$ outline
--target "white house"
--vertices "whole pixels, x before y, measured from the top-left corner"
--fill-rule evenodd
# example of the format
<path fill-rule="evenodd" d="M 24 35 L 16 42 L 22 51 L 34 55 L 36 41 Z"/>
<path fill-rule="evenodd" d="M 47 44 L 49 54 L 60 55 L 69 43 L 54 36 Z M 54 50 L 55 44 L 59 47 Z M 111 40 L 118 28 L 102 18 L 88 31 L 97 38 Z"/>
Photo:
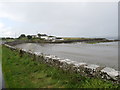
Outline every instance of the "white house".
<path fill-rule="evenodd" d="M 32 38 L 37 38 L 37 35 L 32 35 L 31 34 Z"/>
<path fill-rule="evenodd" d="M 40 38 L 42 39 L 49 40 L 49 37 L 45 34 L 41 34 Z"/>
<path fill-rule="evenodd" d="M 65 39 L 62 38 L 53 36 L 48 36 L 45 34 L 41 34 L 39 35 L 31 35 L 33 39 L 34 38 L 40 38 L 46 40 L 48 40 L 53 42 L 57 41 L 61 41 Z"/>
<path fill-rule="evenodd" d="M 49 36 L 48 40 L 55 40 L 57 38 L 54 36 Z"/>

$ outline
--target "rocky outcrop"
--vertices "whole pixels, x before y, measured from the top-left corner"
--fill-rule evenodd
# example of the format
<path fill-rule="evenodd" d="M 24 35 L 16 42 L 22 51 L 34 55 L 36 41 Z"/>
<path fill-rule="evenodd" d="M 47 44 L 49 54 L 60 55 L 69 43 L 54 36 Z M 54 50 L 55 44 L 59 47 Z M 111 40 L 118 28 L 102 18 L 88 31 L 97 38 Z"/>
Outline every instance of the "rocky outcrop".
<path fill-rule="evenodd" d="M 90 64 L 88 64 L 84 62 L 79 63 L 75 61 L 73 61 L 69 59 L 62 59 L 56 56 L 52 55 L 45 54 L 38 52 L 26 51 L 28 50 L 22 49 L 18 49 L 14 47 L 7 44 L 4 44 L 4 45 L 12 50 L 20 51 L 19 52 L 21 56 L 23 56 L 21 55 L 26 53 L 27 54 L 35 60 L 37 60 L 37 61 L 45 63 L 51 66 L 53 66 L 63 70 L 64 71 L 72 72 L 77 73 L 78 73 L 83 76 L 93 77 L 100 78 L 105 79 L 103 80 L 108 80 L 118 83 L 120 82 L 120 72 L 115 70 L 115 69 L 107 67 L 102 67 L 98 65 Z"/>

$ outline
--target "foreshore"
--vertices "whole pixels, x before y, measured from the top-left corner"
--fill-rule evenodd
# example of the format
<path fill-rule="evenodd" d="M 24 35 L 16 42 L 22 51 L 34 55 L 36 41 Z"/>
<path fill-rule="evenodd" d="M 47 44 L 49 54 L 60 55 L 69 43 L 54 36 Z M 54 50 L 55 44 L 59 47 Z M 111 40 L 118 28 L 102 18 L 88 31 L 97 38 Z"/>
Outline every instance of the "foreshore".
<path fill-rule="evenodd" d="M 19 49 L 24 49 L 28 51 L 30 50 L 30 51 L 34 52 L 38 52 L 46 54 L 54 55 L 57 56 L 62 59 L 70 59 L 70 60 L 78 62 L 78 63 L 83 62 L 90 64 L 96 64 L 101 66 L 115 68 L 113 69 L 118 70 L 118 42 L 108 42 L 93 44 L 84 43 L 80 42 L 82 43 L 68 43 L 50 44 L 34 43 L 26 43 L 20 44 L 13 46 Z"/>

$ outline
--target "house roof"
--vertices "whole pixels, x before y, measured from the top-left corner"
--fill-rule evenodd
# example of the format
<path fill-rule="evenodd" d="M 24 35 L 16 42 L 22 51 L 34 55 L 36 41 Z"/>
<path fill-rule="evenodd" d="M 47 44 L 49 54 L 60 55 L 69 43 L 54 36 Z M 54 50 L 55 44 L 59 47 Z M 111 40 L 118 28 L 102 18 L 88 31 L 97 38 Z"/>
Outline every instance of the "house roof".
<path fill-rule="evenodd" d="M 48 36 L 45 34 L 41 34 L 41 36 Z"/>
<path fill-rule="evenodd" d="M 56 37 L 54 36 L 48 36 L 51 37 Z"/>
<path fill-rule="evenodd" d="M 60 37 L 56 37 L 56 39 L 63 39 Z"/>

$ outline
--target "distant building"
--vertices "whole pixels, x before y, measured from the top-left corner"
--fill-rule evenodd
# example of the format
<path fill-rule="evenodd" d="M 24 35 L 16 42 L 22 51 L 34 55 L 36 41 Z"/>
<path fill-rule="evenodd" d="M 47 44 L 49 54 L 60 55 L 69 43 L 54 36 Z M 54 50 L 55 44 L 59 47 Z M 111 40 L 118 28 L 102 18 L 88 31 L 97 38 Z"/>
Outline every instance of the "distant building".
<path fill-rule="evenodd" d="M 33 39 L 34 38 L 37 38 L 39 36 L 35 35 L 31 35 Z"/>
<path fill-rule="evenodd" d="M 50 38 L 45 34 L 41 34 L 40 38 L 43 39 L 48 40 Z"/>
<path fill-rule="evenodd" d="M 64 40 L 64 39 L 60 37 L 50 36 L 49 36 L 45 34 L 39 34 L 35 35 L 31 35 L 33 39 L 34 38 L 40 38 L 46 40 L 52 41 L 52 42 Z"/>
<path fill-rule="evenodd" d="M 56 39 L 56 37 L 54 36 L 49 36 L 48 39 L 49 40 L 51 41 Z"/>

